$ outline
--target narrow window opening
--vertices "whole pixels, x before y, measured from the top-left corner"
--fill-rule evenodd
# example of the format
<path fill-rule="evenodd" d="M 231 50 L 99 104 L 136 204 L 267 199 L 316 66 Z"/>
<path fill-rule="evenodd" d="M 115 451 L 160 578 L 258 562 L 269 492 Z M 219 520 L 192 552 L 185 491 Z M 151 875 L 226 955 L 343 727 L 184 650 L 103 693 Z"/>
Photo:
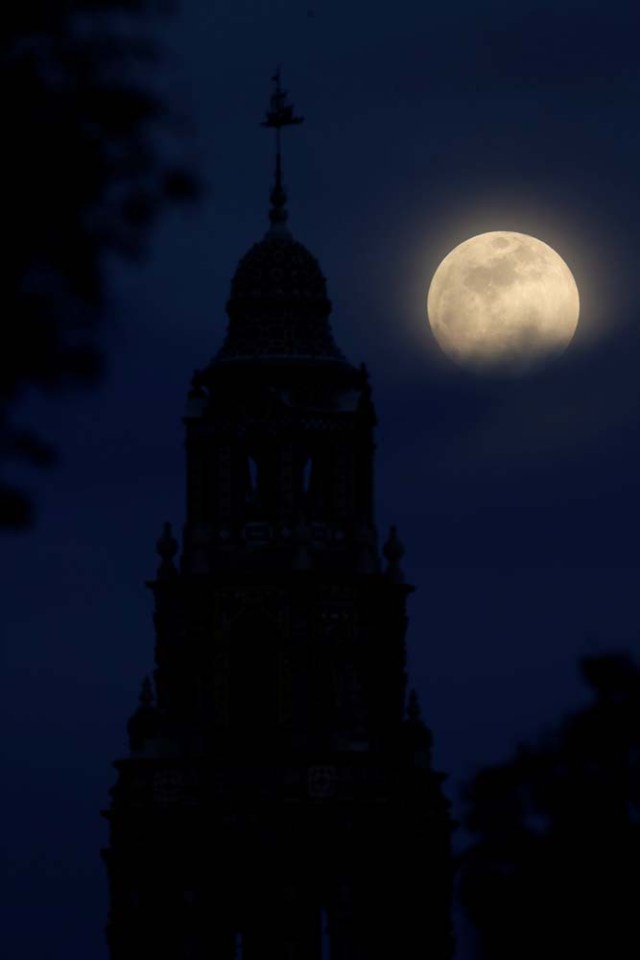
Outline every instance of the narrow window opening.
<path fill-rule="evenodd" d="M 235 938 L 235 943 L 234 960 L 243 960 L 244 954 L 244 946 L 243 935 L 241 932 L 237 932 Z"/>
<path fill-rule="evenodd" d="M 312 462 L 311 458 L 307 458 L 304 464 L 303 469 L 303 492 L 307 495 L 310 489 L 312 469 Z"/>
<path fill-rule="evenodd" d="M 331 960 L 331 946 L 328 915 L 326 909 L 322 908 L 321 911 L 321 960 Z"/>
<path fill-rule="evenodd" d="M 258 487 L 258 466 L 256 461 L 253 457 L 249 456 L 248 459 L 249 479 L 251 492 L 255 497 Z"/>

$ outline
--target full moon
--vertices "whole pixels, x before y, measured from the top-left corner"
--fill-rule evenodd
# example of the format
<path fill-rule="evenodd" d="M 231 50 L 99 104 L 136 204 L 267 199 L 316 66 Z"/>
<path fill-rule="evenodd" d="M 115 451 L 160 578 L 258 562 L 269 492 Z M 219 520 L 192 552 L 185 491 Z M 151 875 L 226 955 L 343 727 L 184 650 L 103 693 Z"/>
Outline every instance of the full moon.
<path fill-rule="evenodd" d="M 428 295 L 427 310 L 432 332 L 443 351 L 459 364 L 483 372 L 524 373 L 561 353 L 571 341 L 577 326 L 580 305 L 578 289 L 569 267 L 553 249 L 539 239 L 517 232 L 495 231 L 474 236 L 454 248 L 441 263 L 433 276 Z"/>

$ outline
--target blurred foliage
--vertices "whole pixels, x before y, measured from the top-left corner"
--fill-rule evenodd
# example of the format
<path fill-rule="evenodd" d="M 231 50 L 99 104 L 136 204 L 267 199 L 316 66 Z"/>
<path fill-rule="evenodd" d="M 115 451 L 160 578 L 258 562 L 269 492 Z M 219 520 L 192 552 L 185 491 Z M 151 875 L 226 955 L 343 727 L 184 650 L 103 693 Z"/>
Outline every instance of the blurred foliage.
<path fill-rule="evenodd" d="M 467 807 L 466 827 L 474 838 L 461 863 L 461 897 L 465 910 L 478 931 L 481 958 L 532 960 L 543 955 L 589 958 L 640 956 L 640 929 L 636 921 L 640 893 L 640 666 L 625 654 L 612 654 L 582 660 L 582 674 L 592 693 L 592 702 L 531 746 L 521 747 L 510 762 L 480 771 L 464 791 Z"/>
<path fill-rule="evenodd" d="M 0 62 L 4 107 L 2 199 L 4 248 L 0 304 L 6 333 L 0 358 L 0 462 L 4 467 L 10 460 L 42 464 L 52 461 L 53 451 L 40 438 L 14 425 L 16 404 L 31 387 L 52 391 L 94 382 L 102 369 L 100 335 L 105 303 L 105 267 L 108 254 L 134 259 L 143 254 L 156 219 L 168 205 L 195 197 L 196 181 L 180 162 L 172 162 L 167 155 L 178 142 L 176 118 L 153 86 L 161 54 L 152 37 L 157 15 L 168 12 L 167 3 L 152 0 L 23 0 L 3 8 Z M 0 526 L 22 527 L 31 519 L 31 503 L 22 490 L 0 483 Z"/>

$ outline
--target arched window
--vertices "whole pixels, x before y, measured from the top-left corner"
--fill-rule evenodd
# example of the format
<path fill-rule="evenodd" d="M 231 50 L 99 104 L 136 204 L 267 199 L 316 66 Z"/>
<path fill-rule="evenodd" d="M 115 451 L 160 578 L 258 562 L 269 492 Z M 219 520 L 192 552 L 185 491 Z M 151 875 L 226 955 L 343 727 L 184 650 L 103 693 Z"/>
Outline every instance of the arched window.
<path fill-rule="evenodd" d="M 324 906 L 321 910 L 321 960 L 331 960 L 331 946 L 328 915 Z"/>
<path fill-rule="evenodd" d="M 237 932 L 235 936 L 235 941 L 234 960 L 243 960 L 244 954 L 244 948 L 243 935 L 241 932 Z"/>
<path fill-rule="evenodd" d="M 311 458 L 307 457 L 303 465 L 302 480 L 302 487 L 304 495 L 308 495 L 311 485 L 311 481 L 313 466 Z"/>
<path fill-rule="evenodd" d="M 258 472 L 258 464 L 254 457 L 249 455 L 247 459 L 248 484 L 247 497 L 248 502 L 256 503 L 258 497 L 258 483 L 259 479 Z"/>

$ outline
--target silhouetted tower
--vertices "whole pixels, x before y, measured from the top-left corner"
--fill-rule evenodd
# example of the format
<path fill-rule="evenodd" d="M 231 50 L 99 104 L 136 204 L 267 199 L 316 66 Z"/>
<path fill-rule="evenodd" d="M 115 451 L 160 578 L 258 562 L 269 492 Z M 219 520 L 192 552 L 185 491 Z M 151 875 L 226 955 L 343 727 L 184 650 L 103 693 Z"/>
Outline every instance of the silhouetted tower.
<path fill-rule="evenodd" d="M 367 371 L 350 365 L 336 346 L 328 321 L 331 306 L 318 262 L 288 231 L 279 144 L 280 127 L 296 121 L 278 78 L 266 124 L 277 129 L 278 147 L 268 232 L 240 261 L 230 288 L 227 337 L 215 358 L 194 376 L 186 414 L 187 510 L 181 553 L 168 523 L 157 546 L 161 561 L 153 583 L 157 640 L 154 682 L 144 682 L 140 705 L 129 723 L 131 756 L 116 763 L 119 775 L 109 812 L 111 843 L 105 853 L 110 885 L 108 936 L 112 960 L 144 960 L 156 957 L 261 960 L 366 960 L 417 957 L 446 960 L 453 954 L 450 926 L 450 819 L 439 776 L 431 768 L 431 740 L 414 693 L 406 704 L 405 638 L 407 585 L 401 568 L 402 548 L 393 527 L 380 558 L 373 510 L 374 410 Z"/>

